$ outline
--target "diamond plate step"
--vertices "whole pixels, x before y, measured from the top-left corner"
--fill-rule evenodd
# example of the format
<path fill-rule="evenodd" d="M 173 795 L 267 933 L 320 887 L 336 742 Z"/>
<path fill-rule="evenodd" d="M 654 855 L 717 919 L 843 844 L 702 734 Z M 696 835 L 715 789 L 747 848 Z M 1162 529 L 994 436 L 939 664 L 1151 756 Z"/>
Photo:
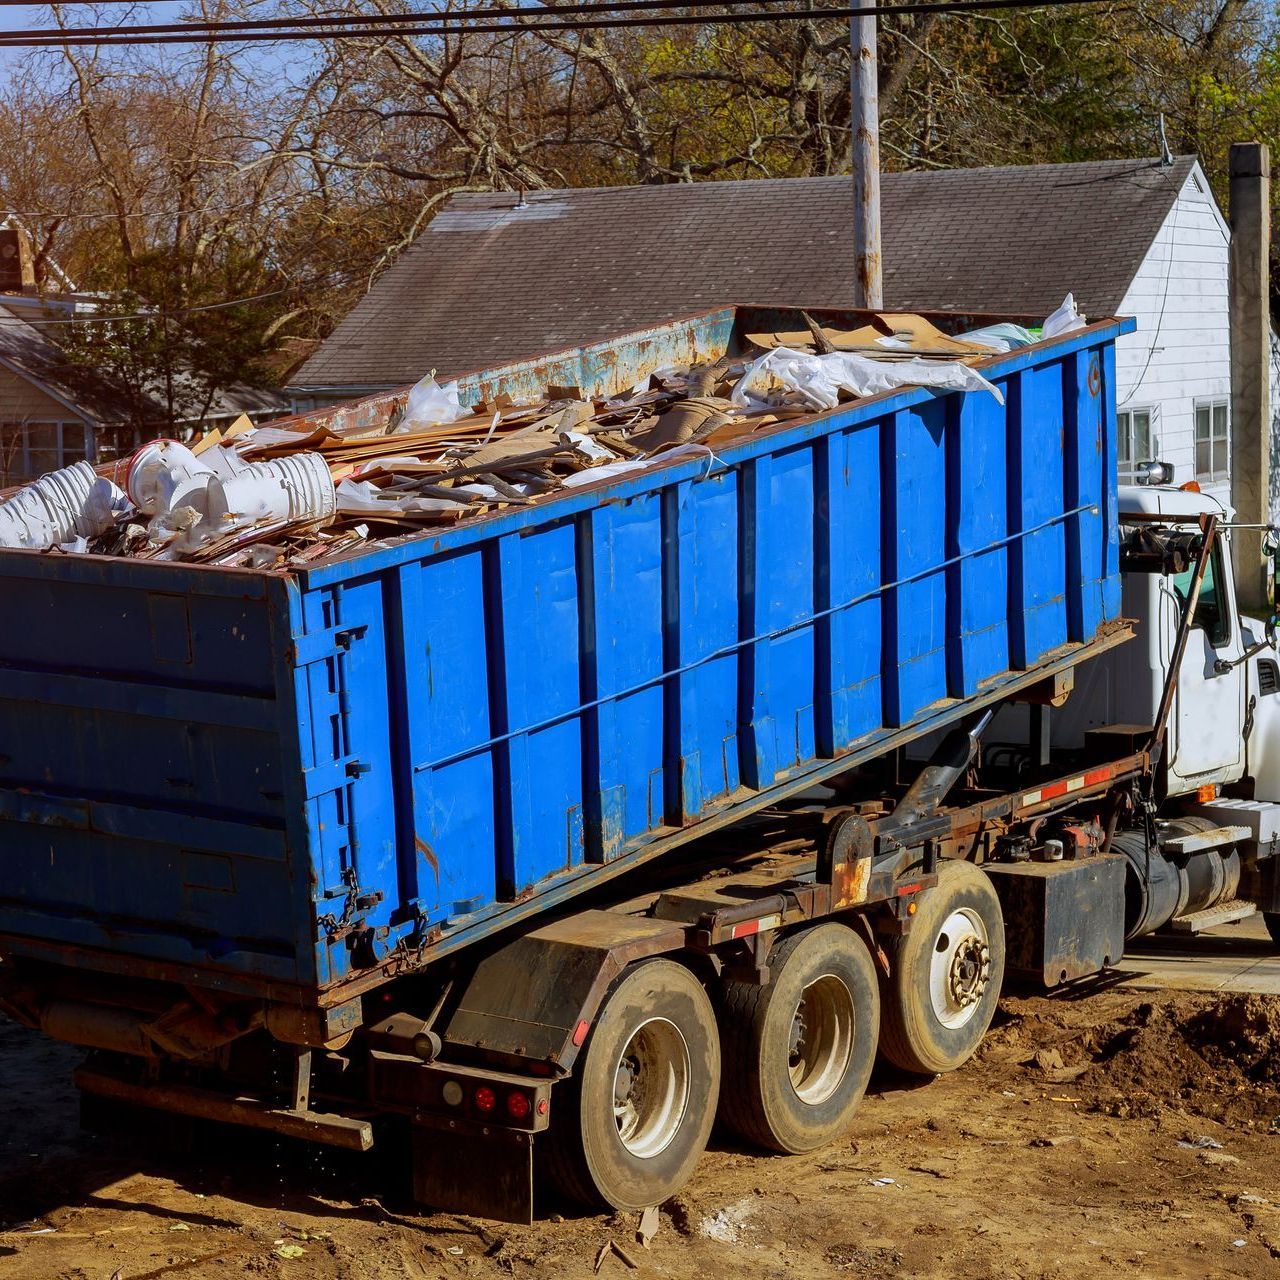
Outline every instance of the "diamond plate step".
<path fill-rule="evenodd" d="M 1176 918 L 1170 922 L 1168 929 L 1174 933 L 1194 935 L 1211 928 L 1247 919 L 1256 913 L 1257 908 L 1254 903 L 1237 900 L 1221 903 L 1216 906 Z"/>

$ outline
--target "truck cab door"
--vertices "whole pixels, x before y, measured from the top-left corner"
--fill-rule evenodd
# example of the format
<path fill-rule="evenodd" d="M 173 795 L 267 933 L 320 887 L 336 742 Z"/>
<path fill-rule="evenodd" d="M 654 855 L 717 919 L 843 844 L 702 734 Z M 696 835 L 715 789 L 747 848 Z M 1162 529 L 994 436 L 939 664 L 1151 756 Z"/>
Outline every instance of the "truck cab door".
<path fill-rule="evenodd" d="M 1199 596 L 1195 619 L 1181 663 L 1169 733 L 1167 760 L 1169 794 L 1180 794 L 1211 782 L 1222 783 L 1239 779 L 1245 766 L 1243 734 L 1246 666 L 1242 663 L 1224 671 L 1217 664 L 1237 662 L 1243 651 L 1243 636 L 1234 603 L 1228 548 L 1223 538 L 1216 539 Z M 1193 570 L 1162 579 L 1162 656 L 1166 665 L 1171 658 L 1179 620 L 1190 589 Z"/>

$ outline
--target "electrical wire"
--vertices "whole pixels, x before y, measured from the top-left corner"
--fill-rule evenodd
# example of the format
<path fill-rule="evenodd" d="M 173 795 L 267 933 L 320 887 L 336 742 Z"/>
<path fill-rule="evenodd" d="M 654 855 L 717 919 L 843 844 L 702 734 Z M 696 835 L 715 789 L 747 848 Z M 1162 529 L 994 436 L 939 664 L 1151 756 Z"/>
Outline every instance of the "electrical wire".
<path fill-rule="evenodd" d="M 167 311 L 154 311 L 58 318 L 26 317 L 10 311 L 8 315 L 0 315 L 0 328 L 27 326 L 40 330 L 51 325 L 110 323 L 132 320 L 163 320 L 181 318 L 192 314 L 222 310 L 279 297 L 303 289 L 316 288 L 325 285 L 341 285 L 367 278 L 367 272 L 358 272 L 346 277 L 295 283 L 283 288 L 260 294 L 209 304 L 204 304 Z M 0 295 L 0 310 L 6 310 L 13 300 L 6 301 L 5 295 Z"/>
<path fill-rule="evenodd" d="M 729 8 L 754 4 L 772 5 L 778 0 L 684 0 L 676 4 L 671 0 L 608 0 L 604 3 L 576 1 L 572 3 L 523 9 L 508 5 L 469 9 L 412 11 L 400 13 L 313 15 L 286 18 L 185 21 L 179 23 L 130 25 L 127 29 L 131 33 L 152 34 L 299 29 L 315 27 L 355 27 L 437 22 L 454 23 L 485 19 L 557 19 L 562 15 L 583 15 L 669 9 L 702 9 Z M 81 27 L 48 29 L 49 37 L 92 35 L 109 28 Z M 0 31 L 0 37 L 11 34 Z"/>
<path fill-rule="evenodd" d="M 0 227 L 10 217 L 24 221 L 51 220 L 64 221 L 174 218 L 198 214 L 235 212 L 256 207 L 261 208 L 265 214 L 270 214 L 293 203 L 313 199 L 315 193 L 302 191 L 288 196 L 270 197 L 261 201 L 250 201 L 235 205 L 225 205 L 212 200 L 202 206 L 170 211 L 164 210 L 156 212 L 138 211 L 117 212 L 104 210 L 75 212 L 39 211 L 18 211 L 0 204 Z"/>
<path fill-rule="evenodd" d="M 726 25 L 915 14 L 945 14 L 950 15 L 1003 10 L 1034 10 L 1069 5 L 1118 4 L 1124 0 L 911 0 L 907 3 L 797 10 L 753 10 L 748 12 L 656 14 L 633 18 L 604 17 L 546 21 L 532 20 L 522 12 L 503 10 L 504 22 L 476 22 L 466 14 L 395 15 L 396 20 L 429 20 L 433 25 L 397 27 L 382 17 L 378 26 L 354 30 L 342 25 L 346 19 L 329 19 L 325 29 L 297 30 L 295 21 L 278 20 L 285 29 L 228 31 L 220 24 L 206 24 L 207 30 L 192 29 L 197 24 L 176 24 L 179 31 L 168 34 L 139 34 L 136 27 L 71 28 L 55 32 L 0 31 L 0 48 L 56 48 L 131 45 L 242 43 L 261 41 L 281 42 L 298 40 L 369 39 L 384 36 L 444 37 L 471 34 L 519 34 L 525 32 L 571 32 L 606 28 L 615 30 L 684 25 Z M 601 11 L 626 10 L 620 5 L 592 6 Z M 534 17 L 553 18 L 556 10 L 544 10 Z M 650 0 L 630 0 L 630 4 L 643 4 Z"/>

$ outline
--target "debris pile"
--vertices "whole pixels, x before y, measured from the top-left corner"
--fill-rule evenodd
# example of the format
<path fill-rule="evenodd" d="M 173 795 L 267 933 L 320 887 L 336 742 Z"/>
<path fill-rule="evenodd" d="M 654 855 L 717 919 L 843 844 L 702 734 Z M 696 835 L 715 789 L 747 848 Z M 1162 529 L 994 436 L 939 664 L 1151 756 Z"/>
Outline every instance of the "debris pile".
<path fill-rule="evenodd" d="M 42 478 L 0 504 L 0 546 L 270 569 L 303 565 L 353 548 L 480 516 L 721 446 L 777 424 L 832 408 L 842 401 L 911 385 L 1001 393 L 971 365 L 995 352 L 1037 340 L 1038 334 L 1011 324 L 959 338 L 949 337 L 919 316 L 886 314 L 852 331 L 822 328 L 803 312 L 806 331 L 748 335 L 761 354 L 657 371 L 622 396 L 594 397 L 574 387 L 549 387 L 535 403 L 516 403 L 506 394 L 470 407 L 461 404 L 457 384 L 438 385 L 430 375 L 413 388 L 397 421 L 348 431 L 304 419 L 256 428 L 244 417 L 225 433 L 215 430 L 190 446 L 171 440 L 153 441 L 116 468 L 91 468 L 84 462 Z M 1069 299 L 1047 324 L 1083 325 Z"/>

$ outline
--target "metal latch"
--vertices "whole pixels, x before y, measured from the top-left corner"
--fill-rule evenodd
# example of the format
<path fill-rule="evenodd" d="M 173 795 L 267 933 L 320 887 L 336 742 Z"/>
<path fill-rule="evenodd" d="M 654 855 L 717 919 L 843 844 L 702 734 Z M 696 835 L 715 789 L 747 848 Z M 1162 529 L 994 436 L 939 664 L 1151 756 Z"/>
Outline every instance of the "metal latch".
<path fill-rule="evenodd" d="M 294 638 L 295 665 L 303 666 L 330 658 L 349 651 L 353 643 L 364 636 L 368 629 L 368 623 L 330 628 Z"/>
<path fill-rule="evenodd" d="M 328 761 L 303 771 L 305 797 L 311 799 L 332 792 L 371 771 L 372 766 L 354 757 L 343 757 L 336 760 Z"/>

